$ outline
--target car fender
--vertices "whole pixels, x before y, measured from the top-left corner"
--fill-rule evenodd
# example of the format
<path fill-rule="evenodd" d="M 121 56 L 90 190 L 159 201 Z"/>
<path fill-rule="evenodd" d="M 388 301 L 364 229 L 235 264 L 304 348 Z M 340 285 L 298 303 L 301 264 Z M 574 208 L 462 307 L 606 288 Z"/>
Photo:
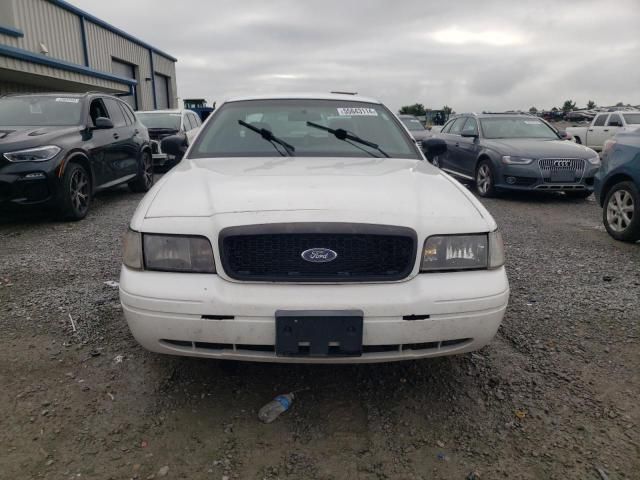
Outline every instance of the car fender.
<path fill-rule="evenodd" d="M 66 153 L 58 165 L 56 171 L 57 178 L 63 178 L 65 170 L 68 164 L 73 161 L 78 161 L 84 167 L 87 169 L 90 176 L 92 189 L 95 189 L 95 173 L 93 169 L 92 163 L 89 159 L 89 154 L 81 148 L 75 148 Z"/>

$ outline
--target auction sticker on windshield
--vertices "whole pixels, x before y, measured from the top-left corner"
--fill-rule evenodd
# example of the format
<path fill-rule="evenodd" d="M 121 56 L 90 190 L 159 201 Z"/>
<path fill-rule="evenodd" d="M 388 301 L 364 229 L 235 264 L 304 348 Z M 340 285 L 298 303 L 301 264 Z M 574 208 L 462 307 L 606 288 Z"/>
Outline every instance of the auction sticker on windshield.
<path fill-rule="evenodd" d="M 378 116 L 377 111 L 373 108 L 353 107 L 348 108 L 337 108 L 338 115 L 343 116 Z"/>
<path fill-rule="evenodd" d="M 64 97 L 60 97 L 55 99 L 56 102 L 73 103 L 79 103 L 79 99 L 77 98 Z"/>

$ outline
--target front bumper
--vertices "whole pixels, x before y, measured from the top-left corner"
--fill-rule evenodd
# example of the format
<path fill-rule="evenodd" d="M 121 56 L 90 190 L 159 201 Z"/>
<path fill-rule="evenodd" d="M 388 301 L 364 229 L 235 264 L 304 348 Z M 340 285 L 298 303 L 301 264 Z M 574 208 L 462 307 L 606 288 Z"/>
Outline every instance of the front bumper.
<path fill-rule="evenodd" d="M 13 207 L 40 206 L 54 203 L 59 194 L 60 180 L 56 174 L 56 164 L 55 160 L 44 162 L 8 163 L 0 167 L 0 208 L 9 209 Z"/>
<path fill-rule="evenodd" d="M 232 282 L 215 275 L 182 274 L 134 271 L 123 266 L 120 281 L 120 297 L 126 319 L 133 335 L 142 346 L 152 351 L 167 354 L 254 361 L 301 363 L 361 363 L 395 361 L 461 353 L 479 349 L 491 341 L 500 325 L 508 302 L 509 288 L 504 267 L 497 270 L 432 274 L 420 274 L 406 281 L 394 283 L 364 284 L 281 284 Z M 364 314 L 363 341 L 363 355 L 358 357 L 280 357 L 275 354 L 275 314 L 276 310 L 362 310 Z M 423 319 L 403 319 L 410 315 L 429 316 Z"/>
<path fill-rule="evenodd" d="M 552 182 L 543 176 L 542 172 L 537 162 L 529 165 L 507 165 L 501 164 L 496 173 L 496 181 L 495 185 L 498 189 L 505 190 L 527 190 L 550 191 L 593 191 L 594 177 L 600 167 L 592 165 L 585 161 L 586 166 L 582 175 L 578 181 L 570 182 Z"/>

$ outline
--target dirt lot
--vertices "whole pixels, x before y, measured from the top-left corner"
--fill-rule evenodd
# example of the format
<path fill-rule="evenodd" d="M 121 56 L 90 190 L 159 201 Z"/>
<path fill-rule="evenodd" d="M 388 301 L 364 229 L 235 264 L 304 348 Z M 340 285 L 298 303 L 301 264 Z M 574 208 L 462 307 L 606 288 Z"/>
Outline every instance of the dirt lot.
<path fill-rule="evenodd" d="M 640 478 L 640 245 L 623 245 L 610 239 L 601 226 L 600 209 L 594 201 L 569 201 L 560 196 L 504 198 L 485 202 L 504 231 L 512 293 L 508 314 L 494 343 L 479 352 L 456 357 L 384 365 L 329 367 L 223 363 L 215 361 L 161 356 L 143 351 L 130 336 L 119 306 L 117 289 L 103 283 L 118 279 L 121 236 L 140 197 L 121 190 L 99 196 L 89 217 L 80 223 L 60 223 L 36 217 L 0 221 L 0 449 L 0 479 L 125 479 L 129 478 L 250 479 L 636 479 Z M 303 388 L 291 409 L 270 426 L 257 422 L 256 411 L 276 394 Z M 70 314 L 78 328 L 73 332 Z"/>

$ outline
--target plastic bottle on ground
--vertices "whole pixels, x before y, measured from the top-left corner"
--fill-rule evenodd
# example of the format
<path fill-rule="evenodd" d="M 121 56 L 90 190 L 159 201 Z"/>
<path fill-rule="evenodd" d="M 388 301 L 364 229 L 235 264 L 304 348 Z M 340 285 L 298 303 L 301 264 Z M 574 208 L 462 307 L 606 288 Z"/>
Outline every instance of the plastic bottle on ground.
<path fill-rule="evenodd" d="M 293 393 L 279 395 L 261 408 L 258 414 L 258 419 L 264 423 L 272 423 L 280 414 L 289 409 L 293 401 L 294 397 Z"/>

